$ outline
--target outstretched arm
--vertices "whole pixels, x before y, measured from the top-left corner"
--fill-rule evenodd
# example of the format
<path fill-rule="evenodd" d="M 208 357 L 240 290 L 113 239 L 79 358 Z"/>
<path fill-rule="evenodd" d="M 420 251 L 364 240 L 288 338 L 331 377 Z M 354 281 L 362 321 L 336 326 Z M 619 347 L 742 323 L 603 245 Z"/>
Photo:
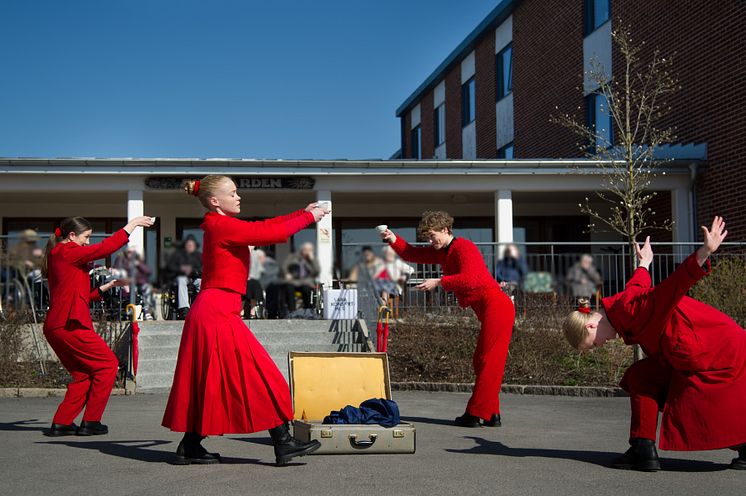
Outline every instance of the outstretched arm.
<path fill-rule="evenodd" d="M 405 261 L 424 264 L 435 264 L 442 263 L 444 258 L 442 254 L 430 246 L 422 247 L 415 247 L 409 244 L 402 238 L 395 235 L 392 231 L 388 229 L 381 233 L 382 240 L 388 242 L 400 257 Z"/>
<path fill-rule="evenodd" d="M 710 269 L 709 256 L 717 250 L 727 235 L 722 217 L 715 217 L 709 230 L 703 226 L 704 241 L 702 246 L 679 265 L 673 273 L 653 288 L 651 295 L 657 312 L 672 312 L 680 301 L 694 284 L 709 273 Z"/>
<path fill-rule="evenodd" d="M 709 230 L 704 226 L 700 226 L 704 236 L 703 246 L 696 251 L 697 262 L 700 266 L 704 266 L 710 255 L 716 251 L 722 243 L 727 235 L 728 232 L 725 228 L 725 223 L 722 217 L 716 216 L 713 220 L 711 227 Z"/>
<path fill-rule="evenodd" d="M 270 220 L 250 222 L 231 217 L 221 218 L 221 237 L 228 245 L 239 246 L 261 246 L 285 242 L 292 235 L 314 222 L 318 221 L 328 213 L 326 209 L 319 207 L 315 207 L 308 211 L 303 211 L 298 215 L 287 217 L 281 223 Z"/>

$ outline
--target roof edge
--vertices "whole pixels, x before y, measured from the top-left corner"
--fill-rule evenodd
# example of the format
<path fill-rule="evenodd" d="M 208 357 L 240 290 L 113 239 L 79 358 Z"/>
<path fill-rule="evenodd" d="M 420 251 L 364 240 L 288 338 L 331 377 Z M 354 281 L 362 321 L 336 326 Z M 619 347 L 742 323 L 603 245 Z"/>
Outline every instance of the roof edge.
<path fill-rule="evenodd" d="M 441 75 L 449 69 L 454 64 L 462 59 L 465 51 L 472 49 L 475 43 L 485 30 L 505 20 L 512 11 L 512 7 L 515 0 L 502 0 L 480 23 L 448 56 L 428 77 L 396 110 L 396 117 L 400 117 L 425 91 L 434 86 L 441 79 Z"/>

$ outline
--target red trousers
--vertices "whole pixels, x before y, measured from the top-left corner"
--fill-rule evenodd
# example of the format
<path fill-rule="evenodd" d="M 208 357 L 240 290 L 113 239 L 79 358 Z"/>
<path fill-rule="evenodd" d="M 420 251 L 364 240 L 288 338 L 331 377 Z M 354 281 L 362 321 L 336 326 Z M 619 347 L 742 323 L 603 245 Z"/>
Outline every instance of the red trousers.
<path fill-rule="evenodd" d="M 486 420 L 490 419 L 492 415 L 500 413 L 500 407 L 499 396 L 515 318 L 515 308 L 509 297 L 502 290 L 494 290 L 486 294 L 484 298 L 472 306 L 481 324 L 481 328 L 473 358 L 473 366 L 475 374 L 475 386 L 466 408 L 466 412 Z"/>
<path fill-rule="evenodd" d="M 672 369 L 654 358 L 649 357 L 634 363 L 625 373 L 620 385 L 630 395 L 631 411 L 630 438 L 643 438 L 655 441 L 656 437 L 659 412 L 665 403 L 671 378 Z"/>
<path fill-rule="evenodd" d="M 96 332 L 90 329 L 67 330 L 62 328 L 45 331 L 45 337 L 63 365 L 72 375 L 73 380 L 68 386 L 67 391 L 53 418 L 53 423 L 70 425 L 85 407 L 83 421 L 100 421 L 112 390 L 118 369 L 118 360 L 106 343 Z"/>

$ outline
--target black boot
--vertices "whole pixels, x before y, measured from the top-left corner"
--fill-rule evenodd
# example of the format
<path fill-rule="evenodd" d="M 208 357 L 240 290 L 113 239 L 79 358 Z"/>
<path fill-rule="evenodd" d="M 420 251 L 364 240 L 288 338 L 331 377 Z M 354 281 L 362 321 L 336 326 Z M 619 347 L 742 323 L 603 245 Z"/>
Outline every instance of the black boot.
<path fill-rule="evenodd" d="M 483 421 L 483 425 L 489 427 L 501 427 L 501 418 L 500 414 L 493 414 L 489 421 Z"/>
<path fill-rule="evenodd" d="M 480 422 L 480 418 L 465 412 L 464 414 L 456 418 L 454 422 L 456 426 L 472 428 L 480 427 L 481 426 Z"/>
<path fill-rule="evenodd" d="M 285 422 L 269 431 L 270 435 L 273 442 L 277 465 L 285 465 L 294 457 L 307 455 L 318 449 L 321 445 L 316 439 L 309 442 L 303 442 L 296 439 L 290 435 L 288 426 Z"/>
<path fill-rule="evenodd" d="M 108 427 L 105 425 L 100 423 L 100 421 L 82 421 L 80 426 L 77 430 L 77 435 L 82 436 L 103 435 L 108 434 Z"/>
<path fill-rule="evenodd" d="M 79 427 L 74 423 L 68 425 L 66 424 L 60 424 L 52 423 L 50 429 L 44 433 L 46 436 L 55 437 L 62 436 L 75 435 Z"/>
<path fill-rule="evenodd" d="M 177 448 L 175 459 L 173 463 L 177 465 L 202 464 L 215 464 L 220 463 L 220 455 L 216 453 L 209 453 L 201 445 L 202 436 L 192 432 L 187 432 L 179 444 Z"/>
<path fill-rule="evenodd" d="M 739 456 L 733 459 L 731 463 L 730 468 L 738 470 L 746 470 L 746 446 L 741 446 L 738 451 Z"/>
<path fill-rule="evenodd" d="M 660 470 L 660 464 L 654 440 L 639 438 L 634 438 L 629 441 L 631 446 L 623 455 L 612 462 L 611 467 L 621 469 L 645 471 L 656 471 Z"/>

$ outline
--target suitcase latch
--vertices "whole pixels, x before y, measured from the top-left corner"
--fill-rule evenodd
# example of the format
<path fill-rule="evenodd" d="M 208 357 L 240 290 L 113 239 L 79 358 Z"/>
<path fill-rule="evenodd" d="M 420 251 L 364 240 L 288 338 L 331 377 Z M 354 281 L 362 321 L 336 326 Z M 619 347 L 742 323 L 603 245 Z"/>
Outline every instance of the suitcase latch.
<path fill-rule="evenodd" d="M 392 433 L 393 438 L 404 438 L 405 436 L 405 434 L 403 430 L 395 429 Z"/>
<path fill-rule="evenodd" d="M 328 429 L 324 430 L 322 429 L 320 432 L 320 437 L 323 438 L 332 438 L 333 436 L 333 431 Z"/>

